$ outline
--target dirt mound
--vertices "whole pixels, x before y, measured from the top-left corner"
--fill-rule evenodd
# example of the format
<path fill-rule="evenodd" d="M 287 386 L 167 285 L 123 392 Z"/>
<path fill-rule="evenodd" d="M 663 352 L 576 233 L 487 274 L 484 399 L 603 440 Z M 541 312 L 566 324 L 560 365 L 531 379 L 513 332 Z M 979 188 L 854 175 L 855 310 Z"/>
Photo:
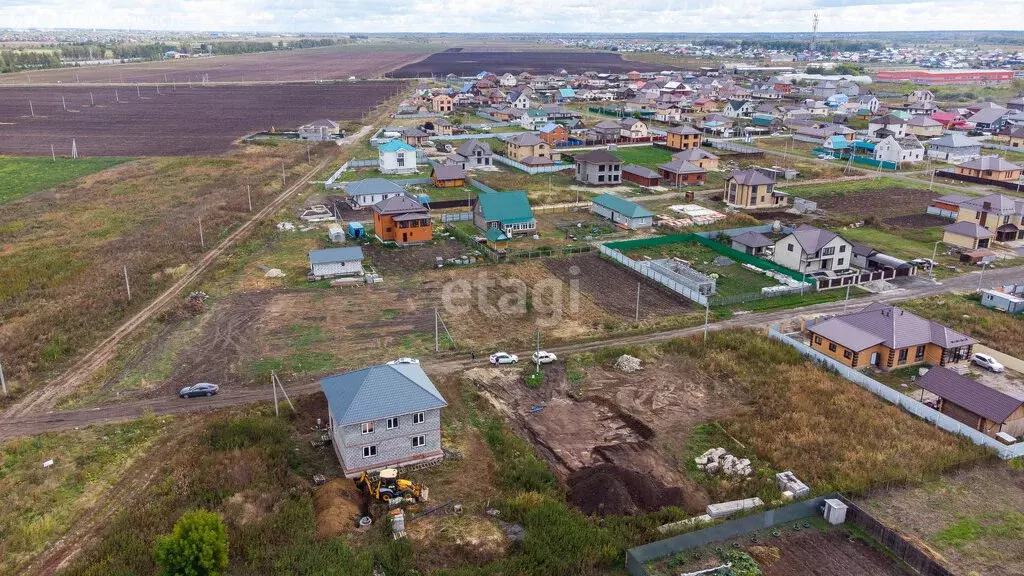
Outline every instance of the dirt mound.
<path fill-rule="evenodd" d="M 317 534 L 318 538 L 330 538 L 344 533 L 354 529 L 361 514 L 360 509 L 361 496 L 352 481 L 344 478 L 338 478 L 330 481 L 319 488 L 315 495 L 315 503 Z"/>
<path fill-rule="evenodd" d="M 570 501 L 586 514 L 611 515 L 626 515 L 654 511 L 667 506 L 679 505 L 683 499 L 683 492 L 680 488 L 666 486 L 649 476 L 611 464 L 602 464 L 597 466 L 580 469 L 570 475 L 568 479 Z"/>

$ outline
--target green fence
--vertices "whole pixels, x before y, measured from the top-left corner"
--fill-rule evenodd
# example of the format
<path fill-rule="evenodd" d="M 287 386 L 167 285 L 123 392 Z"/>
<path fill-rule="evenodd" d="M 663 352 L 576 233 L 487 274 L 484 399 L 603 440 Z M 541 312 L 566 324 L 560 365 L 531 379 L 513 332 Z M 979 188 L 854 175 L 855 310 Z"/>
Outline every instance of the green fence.
<path fill-rule="evenodd" d="M 609 248 L 620 251 L 624 251 L 641 248 L 691 242 L 696 242 L 736 261 L 752 265 L 764 270 L 771 270 L 787 276 L 797 281 L 806 282 L 804 275 L 764 259 L 741 252 L 714 240 L 696 234 L 688 233 L 684 234 L 671 235 L 642 239 L 617 242 L 604 244 Z"/>

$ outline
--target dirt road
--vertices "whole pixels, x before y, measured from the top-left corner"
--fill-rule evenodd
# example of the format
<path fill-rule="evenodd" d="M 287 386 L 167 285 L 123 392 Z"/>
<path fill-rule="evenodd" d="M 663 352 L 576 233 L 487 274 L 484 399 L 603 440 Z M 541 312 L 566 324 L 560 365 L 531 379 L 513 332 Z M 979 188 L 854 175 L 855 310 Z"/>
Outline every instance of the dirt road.
<path fill-rule="evenodd" d="M 264 389 L 225 389 L 215 397 L 184 400 L 175 396 L 107 404 L 85 409 L 61 411 L 27 411 L 6 415 L 0 423 L 0 441 L 54 431 L 73 429 L 91 425 L 126 421 L 138 418 L 148 412 L 159 415 L 198 412 L 272 400 L 272 391 L 269 386 Z M 865 296 L 849 303 L 851 311 L 872 302 L 892 302 L 956 291 L 973 290 L 978 287 L 979 274 L 971 273 L 936 284 L 921 282 L 920 286 L 891 293 Z M 763 327 L 802 315 L 836 313 L 841 313 L 846 305 L 841 301 L 820 304 L 798 309 L 736 315 L 729 319 L 710 324 L 707 329 L 714 330 L 742 327 Z M 550 349 L 557 354 L 571 354 L 605 347 L 649 343 L 697 335 L 704 330 L 703 326 L 661 332 L 617 337 L 574 344 Z M 443 355 L 424 364 L 428 373 L 449 373 L 478 365 L 487 360 L 472 361 L 463 356 Z M 1024 266 L 987 271 L 984 277 L 984 286 L 990 287 L 1019 281 L 1024 274 Z M 285 382 L 290 395 L 295 396 L 313 393 L 319 390 L 318 381 L 298 383 Z M 531 351 L 519 351 L 520 357 L 528 357 Z"/>

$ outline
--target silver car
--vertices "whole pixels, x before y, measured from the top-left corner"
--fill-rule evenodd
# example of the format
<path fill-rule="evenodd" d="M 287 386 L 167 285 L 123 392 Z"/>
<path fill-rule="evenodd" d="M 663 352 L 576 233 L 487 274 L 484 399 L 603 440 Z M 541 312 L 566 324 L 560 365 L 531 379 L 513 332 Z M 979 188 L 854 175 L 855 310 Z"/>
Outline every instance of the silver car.
<path fill-rule="evenodd" d="M 182 388 L 179 392 L 179 396 L 182 398 L 187 398 L 203 396 L 211 396 L 217 394 L 219 390 L 219 386 L 211 383 L 200 383 Z"/>

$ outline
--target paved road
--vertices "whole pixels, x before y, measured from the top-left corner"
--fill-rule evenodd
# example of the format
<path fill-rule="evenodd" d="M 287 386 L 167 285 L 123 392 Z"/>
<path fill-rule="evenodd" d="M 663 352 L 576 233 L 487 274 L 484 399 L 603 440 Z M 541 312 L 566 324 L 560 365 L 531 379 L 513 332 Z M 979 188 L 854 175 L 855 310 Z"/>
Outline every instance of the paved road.
<path fill-rule="evenodd" d="M 215 397 L 184 400 L 176 397 L 127 401 L 101 405 L 91 408 L 12 415 L 0 422 L 0 440 L 33 435 L 45 432 L 73 429 L 98 424 L 128 421 L 150 413 L 158 415 L 199 412 L 272 400 L 272 391 L 265 388 L 226 389 Z M 941 283 L 932 283 L 923 278 L 916 279 L 912 287 L 888 293 L 870 295 L 858 298 L 850 303 L 851 310 L 871 302 L 890 302 L 951 292 L 977 289 L 980 275 L 976 272 L 946 280 Z M 798 309 L 735 315 L 731 318 L 710 324 L 709 330 L 743 327 L 761 327 L 806 315 L 836 313 L 841 313 L 845 305 L 842 301 L 819 304 Z M 605 347 L 649 343 L 701 334 L 704 328 L 698 326 L 655 333 L 610 338 L 550 348 L 556 354 L 569 354 Z M 482 364 L 487 360 L 472 361 L 462 356 L 447 355 L 432 361 L 425 361 L 424 367 L 430 374 L 444 374 Z M 1018 282 L 1024 277 L 1024 267 L 988 270 L 982 278 L 986 287 Z M 296 397 L 320 390 L 316 380 L 300 383 L 287 383 L 289 394 Z M 520 357 L 528 357 L 531 351 L 520 351 Z"/>

